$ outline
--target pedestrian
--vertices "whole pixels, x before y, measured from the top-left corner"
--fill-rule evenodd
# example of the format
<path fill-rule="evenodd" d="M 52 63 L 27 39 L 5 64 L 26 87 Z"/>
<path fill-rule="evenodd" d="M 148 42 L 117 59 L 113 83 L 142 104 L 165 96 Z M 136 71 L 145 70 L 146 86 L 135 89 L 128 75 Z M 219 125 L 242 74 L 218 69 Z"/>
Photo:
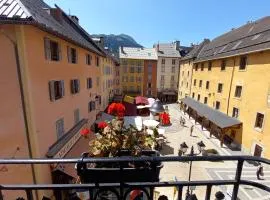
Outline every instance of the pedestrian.
<path fill-rule="evenodd" d="M 194 126 L 193 124 L 190 128 L 190 135 L 191 137 L 194 129 Z"/>
<path fill-rule="evenodd" d="M 261 164 L 262 163 L 260 163 L 257 169 L 256 174 L 258 180 L 262 180 L 264 179 L 260 177 L 262 176 L 263 177 L 264 176 L 263 167 Z"/>

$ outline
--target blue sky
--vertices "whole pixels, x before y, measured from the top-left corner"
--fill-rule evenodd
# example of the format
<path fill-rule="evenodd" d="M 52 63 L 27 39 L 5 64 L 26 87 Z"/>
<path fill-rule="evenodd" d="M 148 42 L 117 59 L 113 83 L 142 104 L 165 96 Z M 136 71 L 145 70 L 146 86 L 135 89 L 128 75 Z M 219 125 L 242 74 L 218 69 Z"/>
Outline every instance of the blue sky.
<path fill-rule="evenodd" d="M 189 46 L 192 43 L 197 43 L 206 38 L 212 39 L 232 29 L 240 26 L 251 20 L 255 20 L 270 14 L 270 0 L 176 0 L 44 0 L 52 7 L 55 3 L 68 13 L 78 16 L 81 24 L 90 34 L 102 33 L 109 34 L 119 34 L 123 33 L 131 36 L 139 43 L 146 47 L 150 47 L 157 42 L 169 42 L 175 40 L 180 40 L 181 44 Z"/>

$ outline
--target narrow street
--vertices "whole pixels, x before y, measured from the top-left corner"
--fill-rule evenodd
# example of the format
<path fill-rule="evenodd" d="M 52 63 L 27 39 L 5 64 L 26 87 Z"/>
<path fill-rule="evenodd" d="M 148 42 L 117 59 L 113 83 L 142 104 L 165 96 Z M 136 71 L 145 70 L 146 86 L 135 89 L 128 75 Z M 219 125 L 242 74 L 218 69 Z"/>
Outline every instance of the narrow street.
<path fill-rule="evenodd" d="M 162 151 L 161 152 L 162 156 L 178 155 L 178 151 L 181 143 L 185 142 L 189 148 L 188 149 L 187 153 L 190 153 L 191 146 L 193 146 L 195 153 L 198 153 L 197 143 L 201 141 L 206 145 L 206 149 L 214 149 L 218 151 L 220 155 L 243 155 L 244 153 L 240 151 L 232 151 L 226 147 L 221 148 L 219 145 L 219 140 L 213 137 L 209 140 L 209 132 L 201 130 L 201 126 L 197 123 L 191 137 L 190 134 L 190 128 L 195 121 L 193 119 L 189 119 L 187 114 L 185 115 L 180 110 L 178 104 L 168 104 L 172 125 L 168 127 L 164 127 L 166 131 L 165 134 L 167 138 L 167 142 Z M 214 180 L 234 179 L 235 173 L 236 163 L 231 161 L 221 162 L 208 162 L 193 162 L 191 177 L 191 180 Z M 161 172 L 161 181 L 184 180 L 188 180 L 189 163 L 164 163 L 164 167 Z M 240 186 L 239 194 L 238 197 L 243 200 L 254 199 L 270 199 L 269 195 L 264 191 L 246 186 Z M 256 181 L 256 167 L 245 162 L 242 178 L 245 179 Z M 174 188 L 160 188 L 156 190 L 161 194 L 167 195 L 171 199 L 176 199 L 176 195 L 174 195 Z M 206 190 L 206 187 L 196 187 L 193 192 L 197 195 L 198 199 L 204 198 Z M 227 191 L 227 187 L 223 186 L 223 187 L 212 187 L 211 199 L 214 198 L 214 194 L 218 191 L 222 190 L 225 194 Z M 263 184 L 270 185 L 270 181 L 266 179 L 270 177 L 270 170 L 265 170 L 265 176 L 266 180 L 263 180 Z M 179 121 L 181 116 L 186 118 L 186 124 L 184 127 L 180 125 Z M 187 188 L 183 187 L 183 198 L 186 194 Z"/>

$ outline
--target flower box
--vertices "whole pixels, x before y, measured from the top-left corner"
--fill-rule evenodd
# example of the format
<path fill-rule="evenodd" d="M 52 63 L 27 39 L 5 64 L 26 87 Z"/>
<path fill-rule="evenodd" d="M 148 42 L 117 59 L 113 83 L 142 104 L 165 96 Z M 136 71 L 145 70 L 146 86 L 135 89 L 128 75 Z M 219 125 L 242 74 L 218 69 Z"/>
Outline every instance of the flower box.
<path fill-rule="evenodd" d="M 160 171 L 163 166 L 162 162 L 145 162 L 140 162 L 133 163 L 127 162 L 121 162 L 121 168 L 120 164 L 112 163 L 108 163 L 105 165 L 96 165 L 96 167 L 89 167 L 84 163 L 78 163 L 76 167 L 78 176 L 80 177 L 82 183 L 106 183 L 129 182 L 152 182 L 159 181 L 159 177 Z M 150 150 L 145 150 L 147 151 L 143 151 L 141 156 L 159 156 L 158 152 Z M 132 158 L 129 151 L 122 150 L 120 157 Z M 86 152 L 83 156 L 87 156 Z"/>

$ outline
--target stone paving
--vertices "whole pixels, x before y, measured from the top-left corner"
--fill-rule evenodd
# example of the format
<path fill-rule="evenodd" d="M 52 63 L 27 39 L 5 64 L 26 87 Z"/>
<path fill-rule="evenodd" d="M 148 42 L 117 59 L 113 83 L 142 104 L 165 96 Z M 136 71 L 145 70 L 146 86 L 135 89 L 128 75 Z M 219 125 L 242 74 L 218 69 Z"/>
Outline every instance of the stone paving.
<path fill-rule="evenodd" d="M 243 155 L 244 153 L 240 151 L 232 151 L 228 148 L 225 147 L 221 148 L 218 139 L 213 137 L 209 139 L 209 132 L 201 130 L 201 126 L 199 124 L 195 125 L 192 136 L 190 136 L 190 126 L 196 122 L 192 119 L 188 120 L 188 115 L 180 111 L 178 104 L 168 104 L 172 125 L 168 127 L 164 127 L 166 131 L 167 143 L 161 152 L 161 156 L 170 156 L 178 154 L 179 147 L 182 142 L 186 142 L 189 147 L 188 152 L 190 152 L 190 148 L 193 144 L 195 153 L 198 153 L 197 144 L 199 141 L 203 141 L 206 146 L 206 149 L 216 149 L 220 155 Z M 191 180 L 209 180 L 214 179 L 216 180 L 233 179 L 235 174 L 236 163 L 231 161 L 221 162 L 193 162 Z M 189 163 L 181 163 L 169 162 L 165 163 L 160 175 L 161 181 L 184 180 L 188 180 Z M 270 199 L 269 194 L 263 191 L 249 187 L 245 187 L 241 186 L 240 188 L 238 197 L 242 200 L 257 199 Z M 243 171 L 243 178 L 247 178 L 249 180 L 256 180 L 256 167 L 250 164 L 245 163 Z M 168 196 L 169 200 L 173 200 L 176 199 L 176 194 L 174 197 L 174 188 L 159 188 L 155 189 L 162 195 L 163 194 Z M 206 187 L 198 187 L 192 192 L 197 195 L 198 199 L 204 199 L 206 190 Z M 225 193 L 229 189 L 225 187 L 212 187 L 211 199 L 214 199 L 215 192 L 221 190 Z M 181 126 L 179 122 L 181 116 L 186 118 L 186 127 Z M 265 170 L 265 178 L 270 177 L 270 171 Z M 183 188 L 183 199 L 185 196 L 187 188 Z M 270 184 L 270 181 L 264 180 L 263 184 Z M 229 195 L 227 195 L 226 199 L 230 199 Z"/>

